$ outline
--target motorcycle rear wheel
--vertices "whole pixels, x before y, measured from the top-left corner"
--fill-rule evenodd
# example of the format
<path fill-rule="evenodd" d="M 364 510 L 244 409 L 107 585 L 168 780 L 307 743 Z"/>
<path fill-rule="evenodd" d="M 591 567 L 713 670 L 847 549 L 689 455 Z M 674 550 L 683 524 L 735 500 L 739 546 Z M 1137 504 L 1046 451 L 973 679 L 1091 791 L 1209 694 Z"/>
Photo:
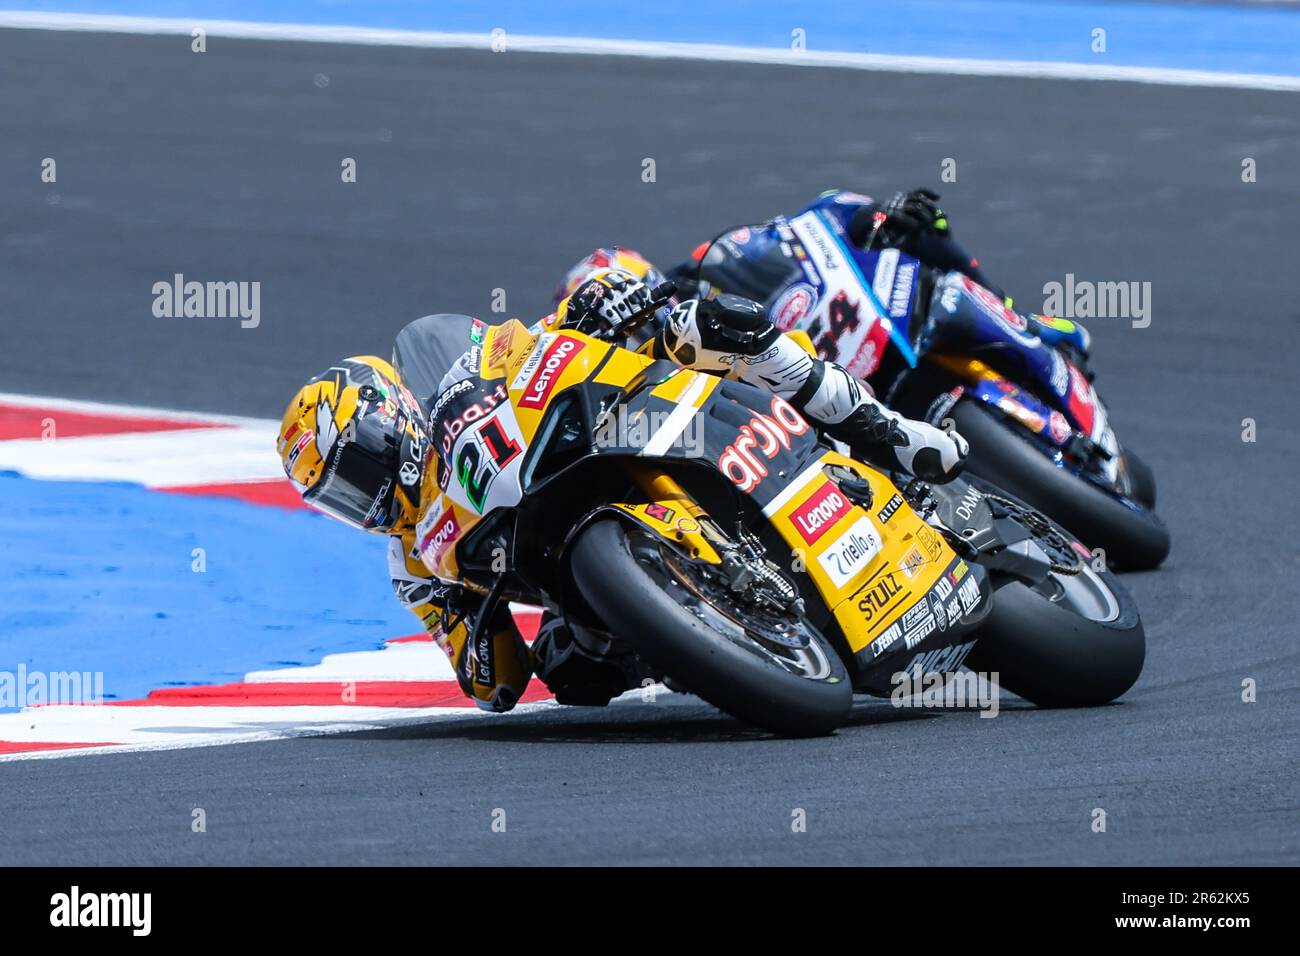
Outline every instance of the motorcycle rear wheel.
<path fill-rule="evenodd" d="M 972 400 L 959 400 L 950 412 L 956 428 L 971 445 L 967 471 L 995 484 L 1043 512 L 1073 532 L 1089 547 L 1104 549 L 1108 564 L 1125 569 L 1147 569 L 1157 567 L 1169 553 L 1171 543 L 1168 529 L 1158 516 L 1146 508 L 1129 506 L 1084 479 L 1056 465 L 1033 444 L 1013 432 L 1014 426 L 997 420 L 996 414 Z"/>
<path fill-rule="evenodd" d="M 1130 448 L 1125 447 L 1122 452 L 1131 497 L 1149 509 L 1154 509 L 1156 505 L 1156 483 L 1154 473 L 1148 464 Z"/>
<path fill-rule="evenodd" d="M 1111 702 L 1129 690 L 1141 673 L 1145 658 L 1145 636 L 1137 605 L 1114 575 L 1075 554 L 1069 533 L 1022 503 L 999 495 L 1007 515 L 1029 529 L 1054 563 L 1046 579 L 1032 585 L 1013 579 L 995 580 L 992 610 L 966 663 L 973 670 L 998 674 L 999 685 L 1042 707 L 1095 706 Z"/>

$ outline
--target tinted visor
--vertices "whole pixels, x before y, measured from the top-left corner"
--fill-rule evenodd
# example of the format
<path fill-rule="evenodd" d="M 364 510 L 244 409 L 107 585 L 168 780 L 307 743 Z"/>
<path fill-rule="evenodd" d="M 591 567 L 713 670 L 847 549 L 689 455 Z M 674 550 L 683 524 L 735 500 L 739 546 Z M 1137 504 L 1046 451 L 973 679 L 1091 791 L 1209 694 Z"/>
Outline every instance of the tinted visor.
<path fill-rule="evenodd" d="M 399 430 L 401 417 L 385 426 L 378 414 L 371 413 L 354 420 L 356 440 L 344 441 L 341 435 L 326 464 L 324 476 L 303 497 L 311 505 L 357 527 L 367 530 L 389 530 L 396 521 L 395 490 L 397 478 L 398 454 L 395 436 Z"/>

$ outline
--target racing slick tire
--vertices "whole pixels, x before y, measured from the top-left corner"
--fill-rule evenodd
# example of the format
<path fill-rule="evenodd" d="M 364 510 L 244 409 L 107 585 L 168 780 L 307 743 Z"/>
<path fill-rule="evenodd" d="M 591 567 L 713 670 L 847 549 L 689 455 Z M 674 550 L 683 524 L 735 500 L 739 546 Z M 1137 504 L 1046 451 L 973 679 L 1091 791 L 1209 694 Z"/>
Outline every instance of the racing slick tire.
<path fill-rule="evenodd" d="M 978 640 L 965 662 L 971 671 L 997 674 L 998 685 L 1041 707 L 1084 707 L 1110 703 L 1128 690 L 1140 675 L 1145 659 L 1145 636 L 1136 603 L 1111 572 L 1084 567 L 1077 576 L 1051 575 L 1046 585 L 1034 588 L 1013 579 L 995 589 L 992 609 Z"/>
<path fill-rule="evenodd" d="M 803 618 L 790 611 L 784 623 L 801 630 L 806 645 L 799 649 L 761 638 L 767 624 L 757 621 L 724 590 L 709 587 L 701 576 L 684 573 L 684 563 L 649 533 L 628 528 L 617 519 L 600 519 L 581 531 L 571 550 L 571 572 L 581 595 L 607 626 L 654 667 L 711 704 L 744 721 L 786 737 L 824 736 L 846 721 L 853 702 L 848 672 L 828 640 Z"/>
<path fill-rule="evenodd" d="M 996 414 L 975 401 L 964 399 L 957 402 L 950 413 L 957 431 L 970 443 L 967 471 L 995 484 L 1043 512 L 1073 532 L 1091 548 L 1103 548 L 1108 562 L 1115 567 L 1134 570 L 1155 568 L 1169 553 L 1171 543 L 1168 529 L 1156 514 L 1135 502 L 1131 506 L 1055 464 L 1030 442 L 1014 433 L 1013 426 L 997 421 Z"/>

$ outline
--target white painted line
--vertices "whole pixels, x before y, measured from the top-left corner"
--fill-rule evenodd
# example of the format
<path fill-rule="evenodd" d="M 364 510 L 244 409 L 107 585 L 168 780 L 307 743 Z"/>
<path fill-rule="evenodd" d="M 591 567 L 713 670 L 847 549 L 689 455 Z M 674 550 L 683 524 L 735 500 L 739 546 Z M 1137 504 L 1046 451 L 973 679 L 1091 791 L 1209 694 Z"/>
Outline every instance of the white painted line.
<path fill-rule="evenodd" d="M 453 687 L 456 675 L 446 654 L 436 642 L 414 642 L 391 643 L 379 650 L 328 654 L 316 665 L 271 669 L 249 672 L 244 679 L 248 683 L 309 682 L 327 682 L 331 683 L 383 681 L 389 682 L 430 681 L 446 681 Z"/>
<path fill-rule="evenodd" d="M 538 36 L 509 34 L 505 38 L 508 50 L 515 52 L 627 56 L 914 73 L 1129 82 L 1169 85 L 1300 91 L 1300 76 L 1210 71 L 1156 67 L 1114 66 L 1063 62 L 960 58 L 778 49 L 714 44 Z M 210 37 L 431 48 L 490 50 L 493 39 L 489 34 L 410 31 L 354 27 L 61 13 L 0 11 L 0 28 L 36 29 L 189 36 L 195 27 L 203 27 Z"/>
<path fill-rule="evenodd" d="M 683 432 L 698 410 L 696 405 L 705 389 L 710 383 L 710 378 L 704 373 L 696 373 L 694 380 L 678 401 L 677 405 L 660 427 L 650 439 L 639 454 L 646 457 L 662 457 L 672 444 Z"/>
<path fill-rule="evenodd" d="M 106 707 L 38 708 L 17 714 L 0 714 L 0 740 L 24 743 L 90 742 L 85 735 L 88 728 L 86 711 L 120 712 L 98 726 L 102 738 L 116 739 L 117 745 L 0 754 L 0 762 L 198 748 L 318 736 L 457 719 L 504 719 L 476 708 L 387 708 L 356 706 L 338 707 Z M 43 718 L 58 710 L 81 710 L 65 727 Z M 558 706 L 552 700 L 518 704 L 512 713 L 524 713 Z M 39 735 L 16 736 L 37 717 L 41 713 Z"/>
<path fill-rule="evenodd" d="M 55 480 L 123 481 L 154 487 L 284 479 L 284 472 L 275 450 L 278 422 L 217 429 L 174 430 L 47 439 L 19 439 L 0 442 L 0 471 L 13 470 L 29 478 Z"/>
<path fill-rule="evenodd" d="M 770 517 L 778 512 L 796 495 L 803 491 L 816 475 L 822 471 L 823 466 L 820 461 L 807 468 L 775 496 L 763 509 L 764 516 Z"/>
<path fill-rule="evenodd" d="M 279 421 L 274 419 L 263 419 L 133 405 L 69 399 L 60 397 L 0 392 L 0 405 L 10 405 L 53 410 L 136 418 L 198 423 L 261 427 L 270 426 L 278 429 Z M 0 11 L 0 21 L 6 15 Z"/>

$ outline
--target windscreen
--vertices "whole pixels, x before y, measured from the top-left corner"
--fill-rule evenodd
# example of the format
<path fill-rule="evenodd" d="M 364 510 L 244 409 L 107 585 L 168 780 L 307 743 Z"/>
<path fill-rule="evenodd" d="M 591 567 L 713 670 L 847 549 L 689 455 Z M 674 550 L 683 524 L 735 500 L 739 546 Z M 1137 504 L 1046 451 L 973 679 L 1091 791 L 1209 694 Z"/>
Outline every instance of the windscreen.
<path fill-rule="evenodd" d="M 458 359 L 473 348 L 480 347 L 488 324 L 467 315 L 455 314 L 437 314 L 418 319 L 406 326 L 398 335 L 394 345 L 393 362 L 407 386 L 415 396 L 426 416 L 440 382 L 446 373 Z"/>
<path fill-rule="evenodd" d="M 753 226 L 729 231 L 713 241 L 699 263 L 699 278 L 717 290 L 739 295 L 769 306 L 773 297 L 792 283 L 800 280 L 802 273 L 797 260 L 783 252 L 779 239 L 765 226 Z M 742 247 L 737 241 L 737 234 L 749 237 Z"/>

